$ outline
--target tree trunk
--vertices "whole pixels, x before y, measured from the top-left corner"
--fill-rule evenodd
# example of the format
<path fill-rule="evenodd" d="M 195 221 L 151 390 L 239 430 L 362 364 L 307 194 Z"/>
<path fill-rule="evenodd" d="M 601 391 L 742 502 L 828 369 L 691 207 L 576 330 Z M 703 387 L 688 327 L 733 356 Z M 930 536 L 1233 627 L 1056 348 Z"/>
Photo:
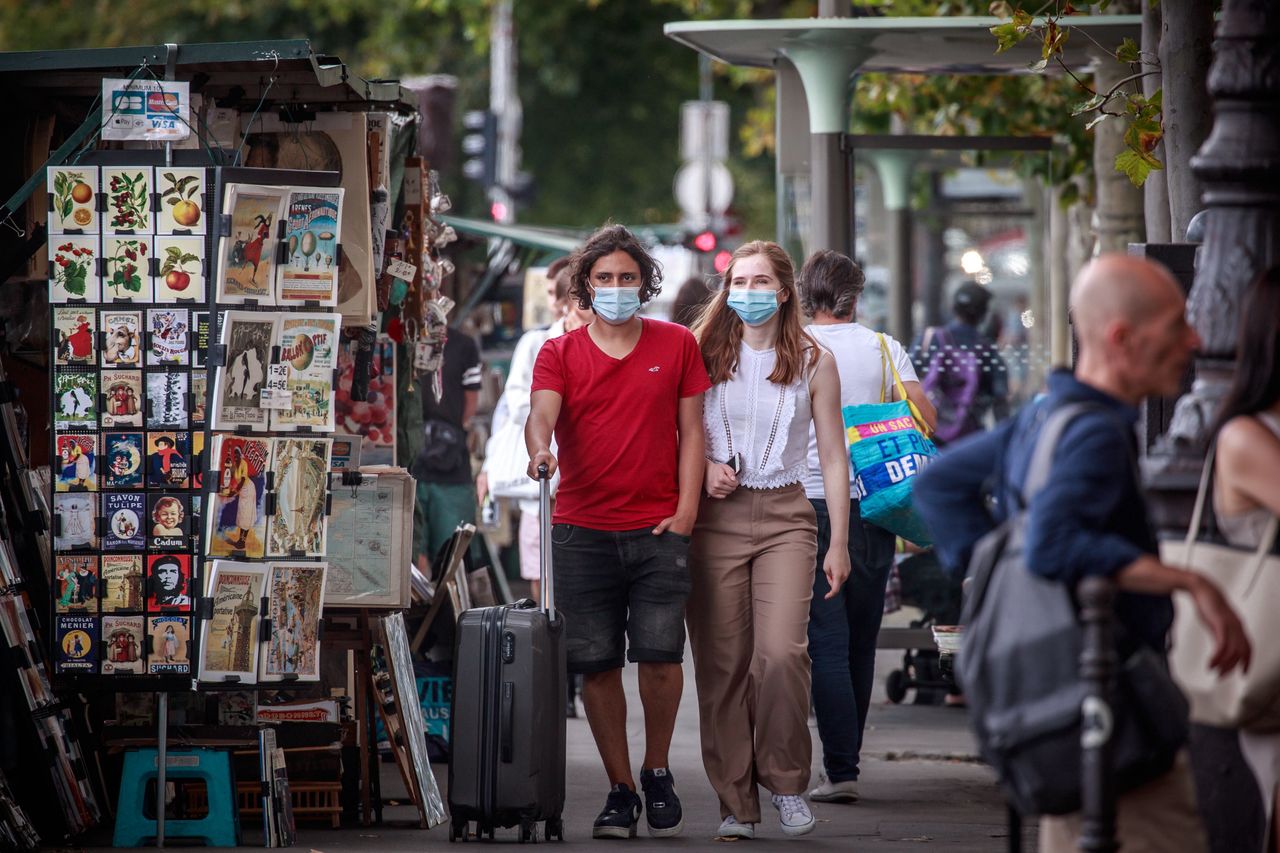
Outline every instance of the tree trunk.
<path fill-rule="evenodd" d="M 1190 168 L 1190 161 L 1205 141 L 1213 124 L 1206 85 L 1212 55 L 1213 23 L 1213 4 L 1202 0 L 1166 0 L 1162 5 L 1162 28 L 1159 46 L 1163 83 L 1164 146 L 1170 208 L 1171 232 L 1174 240 L 1183 242 L 1190 219 L 1202 209 L 1203 184 Z"/>
<path fill-rule="evenodd" d="M 1096 186 L 1095 229 L 1098 235 L 1093 254 L 1108 252 L 1125 252 L 1130 242 L 1144 242 L 1143 190 L 1133 186 L 1127 177 L 1116 169 L 1115 159 L 1126 148 L 1124 140 L 1125 122 L 1114 117 L 1094 127 L 1094 167 Z M 1095 49 L 1094 87 L 1100 93 L 1107 93 L 1121 80 L 1130 75 L 1129 67 L 1103 51 Z M 1137 84 L 1131 82 L 1124 87 L 1124 91 L 1135 91 Z M 1117 13 L 1128 10 L 1116 8 Z M 1113 103 L 1111 109 L 1118 109 Z"/>
<path fill-rule="evenodd" d="M 1167 165 L 1165 169 L 1153 171 L 1143 186 L 1146 241 L 1153 243 L 1172 243 L 1169 195 L 1169 166 L 1163 140 L 1152 153 Z M 1161 36 L 1161 10 L 1158 4 L 1144 2 L 1143 9 L 1141 50 L 1144 70 L 1155 70 L 1155 66 L 1147 65 L 1158 61 Z M 1142 79 L 1143 94 L 1149 98 L 1162 86 L 1161 74 L 1153 74 Z M 1185 234 L 1179 233 L 1176 240 L 1181 241 Z"/>

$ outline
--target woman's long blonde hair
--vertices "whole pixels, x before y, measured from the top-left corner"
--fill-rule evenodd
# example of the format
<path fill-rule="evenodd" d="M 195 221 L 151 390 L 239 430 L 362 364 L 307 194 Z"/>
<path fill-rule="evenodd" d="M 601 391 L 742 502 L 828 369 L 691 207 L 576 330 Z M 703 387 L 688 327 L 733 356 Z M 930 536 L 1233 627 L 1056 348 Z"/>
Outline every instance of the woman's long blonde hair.
<path fill-rule="evenodd" d="M 775 348 L 776 362 L 768 380 L 784 386 L 795 382 L 801 371 L 814 366 L 820 352 L 816 343 L 804 330 L 801 324 L 799 295 L 796 288 L 794 266 L 788 254 L 777 243 L 757 240 L 746 243 L 737 249 L 723 275 L 723 287 L 705 306 L 691 330 L 698 341 L 711 383 L 716 384 L 726 381 L 736 372 L 743 333 L 743 323 L 727 302 L 733 270 L 739 260 L 762 254 L 769 262 L 781 289 L 790 295 L 785 301 L 779 300 L 779 327 Z"/>

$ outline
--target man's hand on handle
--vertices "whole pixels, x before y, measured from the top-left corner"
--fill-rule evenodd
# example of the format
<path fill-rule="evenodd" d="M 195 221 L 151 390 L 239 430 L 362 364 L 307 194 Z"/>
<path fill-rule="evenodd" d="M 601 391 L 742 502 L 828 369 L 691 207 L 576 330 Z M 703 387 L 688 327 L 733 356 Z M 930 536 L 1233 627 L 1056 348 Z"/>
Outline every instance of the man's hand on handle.
<path fill-rule="evenodd" d="M 558 463 L 555 457 L 549 450 L 540 450 L 532 456 L 527 471 L 529 477 L 536 480 L 540 478 L 539 466 L 545 465 L 547 469 L 545 476 L 549 478 L 553 476 L 558 467 Z"/>

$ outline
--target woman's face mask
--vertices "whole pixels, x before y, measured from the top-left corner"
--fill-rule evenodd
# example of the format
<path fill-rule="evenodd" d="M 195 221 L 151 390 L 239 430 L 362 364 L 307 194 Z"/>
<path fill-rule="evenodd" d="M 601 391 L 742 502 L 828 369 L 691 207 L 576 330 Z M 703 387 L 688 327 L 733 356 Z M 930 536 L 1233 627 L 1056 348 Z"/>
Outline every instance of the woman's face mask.
<path fill-rule="evenodd" d="M 776 290 L 761 290 L 742 288 L 734 288 L 729 291 L 727 303 L 745 324 L 752 326 L 762 325 L 775 315 L 779 307 Z"/>

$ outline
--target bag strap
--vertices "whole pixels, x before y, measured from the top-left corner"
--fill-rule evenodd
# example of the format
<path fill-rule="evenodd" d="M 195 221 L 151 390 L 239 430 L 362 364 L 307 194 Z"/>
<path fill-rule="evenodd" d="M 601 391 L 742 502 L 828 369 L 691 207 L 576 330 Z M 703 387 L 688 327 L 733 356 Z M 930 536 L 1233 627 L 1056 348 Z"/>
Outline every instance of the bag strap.
<path fill-rule="evenodd" d="M 887 363 L 888 367 L 893 379 L 894 387 L 902 401 L 907 401 L 907 395 L 898 371 L 894 363 L 885 338 L 884 333 L 878 333 L 877 336 L 881 350 L 882 363 Z"/>
<path fill-rule="evenodd" d="M 1027 506 L 1033 498 L 1047 483 L 1055 451 L 1062 435 L 1068 425 L 1077 417 L 1087 411 L 1102 408 L 1095 404 L 1083 402 L 1075 402 L 1062 405 L 1048 415 L 1037 437 L 1022 490 L 1023 505 Z"/>
<path fill-rule="evenodd" d="M 1209 445 L 1205 462 L 1203 466 L 1192 516 L 1185 540 L 1187 547 L 1191 547 L 1199 534 L 1216 460 L 1216 437 Z"/>
<path fill-rule="evenodd" d="M 885 344 L 883 333 L 877 333 L 876 335 L 880 348 L 881 374 L 881 386 L 879 402 L 882 403 L 886 402 L 886 365 L 889 360 L 888 356 L 887 347 Z"/>

